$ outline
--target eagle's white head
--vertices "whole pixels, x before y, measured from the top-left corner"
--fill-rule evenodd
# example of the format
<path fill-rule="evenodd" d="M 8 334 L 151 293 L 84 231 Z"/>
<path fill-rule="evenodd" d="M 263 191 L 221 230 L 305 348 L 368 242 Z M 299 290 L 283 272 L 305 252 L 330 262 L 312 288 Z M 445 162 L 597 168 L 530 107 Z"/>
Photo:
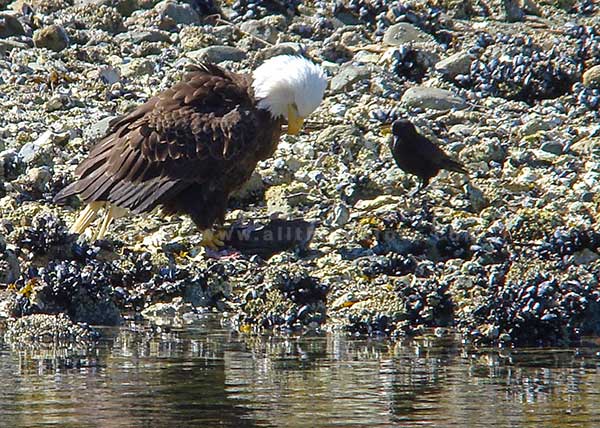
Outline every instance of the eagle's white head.
<path fill-rule="evenodd" d="M 317 108 L 322 101 L 327 84 L 327 78 L 321 67 L 300 56 L 280 55 L 266 61 L 253 72 L 253 87 L 255 97 L 258 101 L 258 108 L 268 110 L 273 118 L 285 118 L 288 123 L 288 134 L 295 134 L 299 132 L 305 119 Z"/>

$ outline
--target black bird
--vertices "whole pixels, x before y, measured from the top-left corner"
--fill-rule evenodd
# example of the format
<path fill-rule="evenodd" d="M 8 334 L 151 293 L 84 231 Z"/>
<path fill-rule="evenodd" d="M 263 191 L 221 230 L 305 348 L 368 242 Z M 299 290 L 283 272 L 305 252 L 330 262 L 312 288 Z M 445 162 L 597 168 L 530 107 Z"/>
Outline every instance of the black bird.
<path fill-rule="evenodd" d="M 413 194 L 417 193 L 428 185 L 431 178 L 437 175 L 440 170 L 444 169 L 465 174 L 468 172 L 462 163 L 452 159 L 442 150 L 436 145 L 424 136 L 418 133 L 415 127 L 410 121 L 403 119 L 399 119 L 394 121 L 391 127 L 393 136 L 393 140 L 390 144 L 390 149 L 399 168 L 406 172 L 418 176 L 421 181 L 420 185 Z"/>

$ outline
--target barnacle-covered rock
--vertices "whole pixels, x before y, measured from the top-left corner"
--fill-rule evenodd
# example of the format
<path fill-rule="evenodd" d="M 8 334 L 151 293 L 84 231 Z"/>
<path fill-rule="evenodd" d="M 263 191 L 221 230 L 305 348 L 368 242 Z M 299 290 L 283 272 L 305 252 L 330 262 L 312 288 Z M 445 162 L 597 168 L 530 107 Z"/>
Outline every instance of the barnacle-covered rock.
<path fill-rule="evenodd" d="M 21 318 L 8 320 L 7 330 L 4 335 L 4 339 L 7 343 L 16 348 L 47 347 L 76 347 L 85 349 L 92 345 L 99 334 L 86 325 L 78 324 L 73 323 L 66 315 L 62 314 L 55 315 L 35 314 L 26 316 Z"/>

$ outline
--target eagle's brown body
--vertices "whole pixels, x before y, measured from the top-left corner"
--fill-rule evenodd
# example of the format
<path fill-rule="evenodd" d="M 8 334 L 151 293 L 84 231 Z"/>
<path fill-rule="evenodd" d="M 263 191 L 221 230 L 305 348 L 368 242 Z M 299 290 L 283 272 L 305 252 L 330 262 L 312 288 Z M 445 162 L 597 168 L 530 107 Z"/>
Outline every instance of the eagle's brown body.
<path fill-rule="evenodd" d="M 76 169 L 77 180 L 56 195 L 55 201 L 60 202 L 73 195 L 78 195 L 89 206 L 95 203 L 127 209 L 134 213 L 147 212 L 158 206 L 163 206 L 166 212 L 188 214 L 200 229 L 208 229 L 215 223 L 223 223 L 229 195 L 249 179 L 258 162 L 267 158 L 275 151 L 280 136 L 282 120 L 272 118 L 266 110 L 257 109 L 253 93 L 251 76 L 226 71 L 215 65 L 202 65 L 186 76 L 183 81 L 157 95 L 130 113 L 113 121 L 108 134 L 94 146 L 89 155 Z"/>

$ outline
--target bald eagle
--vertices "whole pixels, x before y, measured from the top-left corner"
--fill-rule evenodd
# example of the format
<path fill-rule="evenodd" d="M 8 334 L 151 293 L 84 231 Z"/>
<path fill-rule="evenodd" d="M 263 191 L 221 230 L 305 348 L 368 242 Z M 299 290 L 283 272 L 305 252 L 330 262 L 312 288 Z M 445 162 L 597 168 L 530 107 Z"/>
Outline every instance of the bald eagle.
<path fill-rule="evenodd" d="M 102 218 L 95 234 L 95 239 L 102 239 L 113 220 L 129 212 L 138 214 L 150 211 L 159 206 L 168 214 L 188 214 L 203 234 L 203 244 L 212 247 L 223 244 L 212 231 L 213 224 L 223 224 L 229 195 L 249 179 L 258 162 L 271 156 L 276 149 L 282 130 L 282 125 L 287 122 L 287 134 L 299 133 L 304 121 L 321 103 L 328 81 L 321 67 L 302 57 L 284 55 L 268 59 L 251 74 L 233 73 L 213 64 L 200 64 L 180 82 L 155 96 L 129 113 L 114 120 L 106 136 L 99 141 L 76 169 L 77 180 L 60 191 L 54 201 L 60 203 L 77 194 L 86 205 L 71 229 L 71 233 L 82 233 L 102 212 Z"/>

